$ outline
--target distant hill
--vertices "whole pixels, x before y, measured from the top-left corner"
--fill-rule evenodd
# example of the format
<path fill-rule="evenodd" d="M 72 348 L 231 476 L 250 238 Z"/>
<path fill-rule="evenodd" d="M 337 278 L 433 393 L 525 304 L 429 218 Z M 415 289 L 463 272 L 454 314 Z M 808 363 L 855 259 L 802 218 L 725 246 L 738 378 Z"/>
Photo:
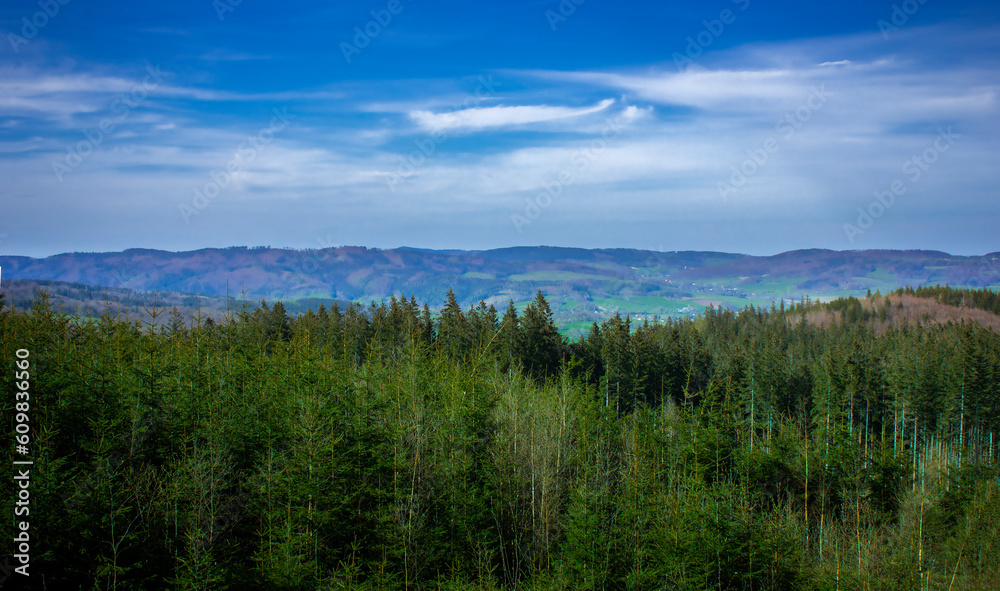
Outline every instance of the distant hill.
<path fill-rule="evenodd" d="M 245 306 L 249 310 L 260 304 L 263 298 L 244 298 L 239 294 L 231 295 L 227 303 L 226 296 L 212 296 L 170 291 L 138 291 L 133 289 L 96 286 L 49 280 L 4 279 L 0 291 L 6 295 L 6 305 L 20 309 L 30 308 L 36 302 L 39 289 L 47 293 L 53 306 L 57 311 L 82 317 L 96 318 L 110 310 L 115 316 L 143 323 L 151 322 L 159 326 L 168 322 L 170 310 L 174 308 L 186 319 L 192 320 L 200 316 L 203 320 L 209 318 L 217 322 L 223 321 L 227 315 L 234 315 Z M 325 298 L 288 301 L 286 311 L 294 316 L 310 309 L 317 310 L 321 304 L 331 307 L 336 302 L 343 310 L 350 302 Z M 155 311 L 160 311 L 155 320 L 150 315 Z M 270 304 L 274 302 L 264 299 Z"/>
<path fill-rule="evenodd" d="M 904 324 L 912 326 L 917 324 L 976 323 L 1000 332 L 1000 316 L 990 311 L 968 306 L 951 305 L 931 298 L 893 292 L 892 294 L 845 300 L 839 299 L 827 304 L 810 307 L 801 314 L 809 323 L 825 327 L 835 323 L 864 321 L 881 332 Z"/>
<path fill-rule="evenodd" d="M 0 256 L 3 280 L 15 279 L 56 281 L 150 292 L 174 292 L 217 297 L 245 295 L 248 300 L 318 301 L 322 300 L 381 301 L 395 294 L 439 305 L 451 287 L 464 307 L 484 299 L 502 309 L 509 299 L 527 303 L 540 288 L 550 300 L 557 320 L 563 326 L 582 325 L 616 312 L 644 315 L 675 316 L 696 314 L 709 305 L 740 308 L 751 303 L 759 305 L 782 299 L 826 299 L 900 287 L 938 284 L 967 287 L 1000 287 L 1000 252 L 979 256 L 957 256 L 935 251 L 858 251 L 798 250 L 766 257 L 716 252 L 662 252 L 626 249 L 586 249 L 537 246 L 477 251 L 440 251 L 414 248 L 380 249 L 347 246 L 320 250 L 233 247 L 182 252 L 135 249 L 110 253 L 66 253 L 43 258 Z"/>

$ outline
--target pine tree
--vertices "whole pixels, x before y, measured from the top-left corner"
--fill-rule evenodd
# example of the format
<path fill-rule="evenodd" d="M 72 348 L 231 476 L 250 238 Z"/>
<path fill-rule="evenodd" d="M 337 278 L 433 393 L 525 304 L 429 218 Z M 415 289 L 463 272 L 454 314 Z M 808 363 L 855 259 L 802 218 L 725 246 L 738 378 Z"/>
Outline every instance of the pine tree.
<path fill-rule="evenodd" d="M 616 409 L 616 413 L 620 413 L 623 409 L 622 400 L 629 397 L 631 391 L 634 374 L 634 358 L 629 354 L 630 346 L 630 320 L 627 315 L 623 322 L 617 311 L 614 316 L 603 323 L 602 330 L 601 357 L 605 369 L 603 384 L 605 404 Z"/>
<path fill-rule="evenodd" d="M 330 317 L 324 304 L 321 303 L 316 314 L 316 321 L 314 341 L 322 348 L 328 345 Z"/>
<path fill-rule="evenodd" d="M 434 325 L 431 313 L 427 303 L 424 303 L 420 318 L 420 327 L 419 331 L 420 339 L 425 345 L 429 346 L 433 344 L 435 340 Z"/>
<path fill-rule="evenodd" d="M 521 355 L 520 323 L 516 309 L 511 299 L 502 320 L 500 330 L 500 348 L 499 346 L 501 367 L 505 371 L 519 363 Z"/>
<path fill-rule="evenodd" d="M 329 312 L 329 322 L 327 330 L 327 345 L 332 352 L 337 356 L 343 355 L 344 349 L 344 328 L 343 315 L 338 305 L 335 301 Z"/>
<path fill-rule="evenodd" d="M 449 289 L 438 323 L 437 338 L 439 349 L 452 357 L 460 359 L 467 355 L 471 348 L 472 343 L 469 324 L 458 303 L 453 290 Z"/>
<path fill-rule="evenodd" d="M 470 308 L 466 316 L 469 324 L 469 332 L 471 336 L 473 347 L 477 350 L 485 350 L 486 346 L 491 346 L 497 333 L 498 323 L 496 311 L 491 303 L 488 307 L 482 299 L 477 306 Z"/>
<path fill-rule="evenodd" d="M 282 302 L 275 302 L 269 316 L 266 320 L 266 336 L 269 341 L 289 341 L 292 335 L 292 331 L 287 313 Z"/>
<path fill-rule="evenodd" d="M 537 378 L 542 378 L 555 372 L 561 359 L 563 351 L 563 340 L 552 320 L 552 312 L 540 289 L 534 300 L 526 307 L 521 325 L 522 329 L 522 337 L 524 345 L 521 360 L 526 370 L 533 376 Z"/>
<path fill-rule="evenodd" d="M 605 588 L 608 576 L 609 548 L 611 544 L 609 528 L 606 522 L 606 511 L 601 502 L 600 496 L 593 489 L 594 484 L 584 481 L 572 489 L 565 515 L 565 537 L 561 547 L 564 564 L 574 589 L 588 590 Z"/>
<path fill-rule="evenodd" d="M 176 306 L 171 309 L 169 319 L 167 335 L 172 336 L 183 336 L 185 333 L 185 324 L 183 316 L 179 312 Z"/>
<path fill-rule="evenodd" d="M 360 363 L 365 359 L 367 351 L 367 345 L 370 341 L 371 327 L 369 320 L 361 306 L 353 302 L 347 309 L 343 321 L 343 351 L 348 362 Z"/>
<path fill-rule="evenodd" d="M 586 338 L 582 340 L 581 355 L 583 362 L 583 370 L 589 377 L 590 383 L 595 384 L 599 384 L 605 372 L 602 354 L 603 344 L 603 337 L 599 325 L 594 321 Z"/>

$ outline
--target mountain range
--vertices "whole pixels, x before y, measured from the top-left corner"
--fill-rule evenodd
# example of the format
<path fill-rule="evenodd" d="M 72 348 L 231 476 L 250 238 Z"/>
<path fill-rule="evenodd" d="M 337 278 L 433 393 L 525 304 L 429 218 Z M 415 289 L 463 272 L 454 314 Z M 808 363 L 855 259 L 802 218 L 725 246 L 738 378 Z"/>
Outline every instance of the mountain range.
<path fill-rule="evenodd" d="M 770 256 L 688 251 L 664 252 L 627 249 L 585 249 L 542 246 L 473 251 L 406 248 L 382 249 L 345 246 L 318 250 L 298 250 L 264 247 L 230 247 L 181 252 L 141 249 L 102 253 L 65 253 L 43 258 L 0 256 L 1 279 L 63 282 L 147 292 L 194 294 L 216 298 L 227 295 L 253 300 L 281 300 L 299 305 L 309 302 L 355 301 L 365 303 L 410 295 L 436 309 L 451 288 L 464 307 L 485 300 L 502 310 L 510 299 L 524 306 L 540 289 L 550 301 L 557 321 L 562 327 L 577 328 L 616 312 L 662 317 L 696 314 L 709 305 L 739 308 L 749 304 L 768 305 L 778 300 L 823 299 L 907 286 L 947 284 L 957 287 L 1000 287 L 1000 251 L 980 256 L 959 256 L 936 251 L 904 250 L 835 251 L 814 249 L 792 251 Z"/>

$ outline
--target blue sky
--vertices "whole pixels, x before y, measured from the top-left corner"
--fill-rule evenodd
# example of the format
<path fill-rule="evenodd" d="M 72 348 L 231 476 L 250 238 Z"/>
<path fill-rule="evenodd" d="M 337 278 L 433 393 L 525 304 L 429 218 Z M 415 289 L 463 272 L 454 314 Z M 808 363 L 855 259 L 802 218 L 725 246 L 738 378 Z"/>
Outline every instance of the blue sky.
<path fill-rule="evenodd" d="M 106 251 L 137 247 L 183 250 L 235 244 L 316 248 L 341 245 L 478 249 L 537 244 L 772 254 L 799 248 L 921 248 L 973 255 L 1000 250 L 1000 108 L 1000 7 L 994 2 L 928 1 L 815 3 L 724 0 L 703 3 L 575 1 L 553 2 L 439 2 L 427 0 L 376 0 L 327 6 L 297 1 L 217 0 L 135 3 L 70 0 L 7 0 L 0 13 L 0 253 L 40 256 L 69 251 Z"/>

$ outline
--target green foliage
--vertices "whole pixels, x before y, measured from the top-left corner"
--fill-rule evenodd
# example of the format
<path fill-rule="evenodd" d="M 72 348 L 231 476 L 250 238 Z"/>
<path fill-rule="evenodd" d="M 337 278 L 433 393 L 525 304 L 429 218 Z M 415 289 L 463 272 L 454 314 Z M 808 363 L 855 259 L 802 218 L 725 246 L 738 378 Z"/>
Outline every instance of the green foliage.
<path fill-rule="evenodd" d="M 978 289 L 960 288 L 953 288 L 946 285 L 942 288 L 939 284 L 934 286 L 920 286 L 916 288 L 901 288 L 895 292 L 899 295 L 907 294 L 918 297 L 934 299 L 943 304 L 959 307 L 979 308 L 1000 315 L 1000 293 L 987 288 Z"/>
<path fill-rule="evenodd" d="M 523 316 L 520 322 L 521 340 L 521 360 L 526 372 L 537 378 L 542 378 L 551 374 L 556 370 L 563 354 L 564 344 L 555 325 L 552 320 L 552 312 L 540 289 L 534 300 L 525 308 Z"/>
<path fill-rule="evenodd" d="M 1000 578 L 997 455 L 1000 450 L 1000 339 L 995 332 L 968 324 L 874 330 L 859 322 L 819 327 L 800 322 L 798 312 L 749 308 L 738 314 L 712 309 L 700 320 L 633 323 L 620 315 L 592 326 L 586 338 L 568 344 L 557 333 L 541 292 L 520 315 L 511 302 L 502 318 L 485 301 L 463 312 L 451 293 L 438 320 L 412 298 L 341 311 L 336 305 L 290 318 L 282 306 L 243 307 L 221 323 L 186 322 L 176 313 L 162 331 L 155 306 L 141 319 L 122 317 L 110 308 L 94 322 L 64 316 L 41 294 L 29 312 L 0 308 L 0 384 L 15 392 L 15 350 L 31 350 L 32 565 L 51 588 L 227 589 L 984 589 Z M 13 516 L 15 491 L 9 478 L 0 492 L 2 510 Z M 13 397 L 1 403 L 11 417 Z"/>

